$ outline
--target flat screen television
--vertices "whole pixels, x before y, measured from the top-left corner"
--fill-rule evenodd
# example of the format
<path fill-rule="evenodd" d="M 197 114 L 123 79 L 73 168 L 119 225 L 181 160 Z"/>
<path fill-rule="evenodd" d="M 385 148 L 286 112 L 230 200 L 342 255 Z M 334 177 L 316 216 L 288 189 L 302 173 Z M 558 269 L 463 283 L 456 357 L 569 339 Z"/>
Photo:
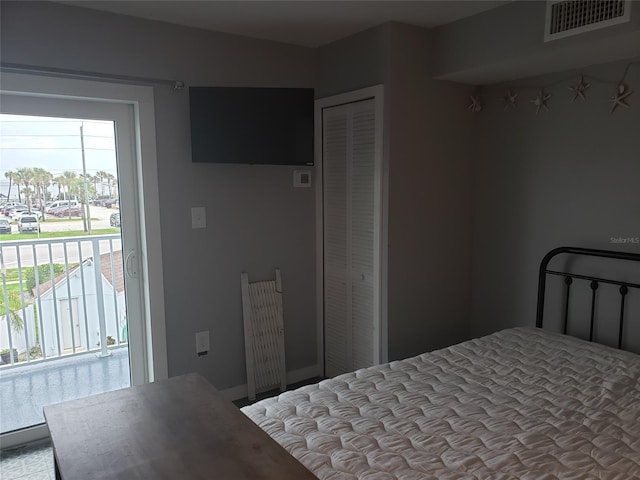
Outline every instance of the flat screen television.
<path fill-rule="evenodd" d="M 189 87 L 192 154 L 192 162 L 199 163 L 298 165 L 313 165 L 314 145 L 314 90 L 307 88 L 255 88 L 233 87 Z"/>

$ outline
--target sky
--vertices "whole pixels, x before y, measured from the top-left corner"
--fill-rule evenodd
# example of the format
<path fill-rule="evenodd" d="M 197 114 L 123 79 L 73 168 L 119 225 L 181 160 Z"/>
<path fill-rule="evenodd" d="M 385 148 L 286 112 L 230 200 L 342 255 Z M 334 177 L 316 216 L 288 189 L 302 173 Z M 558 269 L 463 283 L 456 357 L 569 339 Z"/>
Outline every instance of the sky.
<path fill-rule="evenodd" d="M 86 172 L 94 176 L 97 171 L 104 171 L 117 177 L 117 168 L 114 135 L 114 126 L 113 121 L 87 120 L 34 116 L 0 114 L 0 179 L 5 180 L 4 173 L 24 167 L 42 167 L 58 177 L 65 171 L 73 171 L 78 175 L 83 173 L 82 166 L 82 154 L 80 138 L 80 126 L 83 125 L 85 150 Z"/>

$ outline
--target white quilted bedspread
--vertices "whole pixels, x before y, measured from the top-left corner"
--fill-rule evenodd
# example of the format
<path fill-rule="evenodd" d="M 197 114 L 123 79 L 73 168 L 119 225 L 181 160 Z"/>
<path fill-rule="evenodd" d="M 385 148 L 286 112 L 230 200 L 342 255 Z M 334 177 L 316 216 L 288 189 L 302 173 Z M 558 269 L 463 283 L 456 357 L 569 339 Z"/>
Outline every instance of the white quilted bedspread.
<path fill-rule="evenodd" d="M 328 480 L 491 479 L 640 479 L 640 356 L 536 329 L 516 328 L 415 357 L 346 374 L 270 398 L 243 409 L 246 414 L 319 478 Z"/>

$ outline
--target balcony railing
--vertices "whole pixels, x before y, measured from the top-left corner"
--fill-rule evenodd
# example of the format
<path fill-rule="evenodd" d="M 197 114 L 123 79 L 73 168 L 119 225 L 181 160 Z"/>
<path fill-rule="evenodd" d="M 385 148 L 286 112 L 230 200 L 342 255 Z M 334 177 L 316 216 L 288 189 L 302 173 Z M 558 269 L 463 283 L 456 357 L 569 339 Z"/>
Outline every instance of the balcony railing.
<path fill-rule="evenodd" d="M 127 343 L 128 338 L 124 292 L 124 278 L 120 235 L 116 234 L 53 239 L 6 241 L 0 242 L 0 265 L 2 273 L 2 292 L 0 299 L 0 349 L 2 358 L 1 369 L 90 352 L 103 356 L 109 355 L 110 349 Z"/>

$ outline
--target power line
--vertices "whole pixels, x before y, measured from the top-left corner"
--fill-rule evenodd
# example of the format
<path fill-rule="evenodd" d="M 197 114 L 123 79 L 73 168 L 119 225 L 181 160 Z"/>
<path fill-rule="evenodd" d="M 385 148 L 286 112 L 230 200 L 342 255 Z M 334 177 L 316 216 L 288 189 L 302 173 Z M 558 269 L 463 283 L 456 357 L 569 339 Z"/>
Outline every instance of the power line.
<path fill-rule="evenodd" d="M 0 136 L 3 138 L 10 137 L 45 137 L 49 138 L 50 137 L 72 137 L 79 138 L 79 134 L 45 134 L 47 133 L 39 134 L 7 134 L 0 132 Z M 115 137 L 112 135 L 95 135 L 85 134 L 84 137 L 87 138 L 107 138 L 112 139 Z"/>
<path fill-rule="evenodd" d="M 82 150 L 78 147 L 6 147 L 0 146 L 0 151 L 5 150 Z M 85 147 L 85 150 L 102 151 L 108 151 L 115 152 L 115 149 L 107 148 L 89 148 Z"/>
<path fill-rule="evenodd" d="M 7 120 L 3 117 L 9 116 L 16 117 L 23 117 L 19 115 L 0 114 L 0 123 L 14 123 L 18 124 L 33 123 L 71 123 L 75 124 L 79 123 L 106 124 L 112 124 L 115 122 L 111 120 L 94 120 L 72 119 L 66 119 L 52 118 L 44 120 L 34 120 L 30 119 L 18 120 L 20 119 L 12 120 Z"/>

